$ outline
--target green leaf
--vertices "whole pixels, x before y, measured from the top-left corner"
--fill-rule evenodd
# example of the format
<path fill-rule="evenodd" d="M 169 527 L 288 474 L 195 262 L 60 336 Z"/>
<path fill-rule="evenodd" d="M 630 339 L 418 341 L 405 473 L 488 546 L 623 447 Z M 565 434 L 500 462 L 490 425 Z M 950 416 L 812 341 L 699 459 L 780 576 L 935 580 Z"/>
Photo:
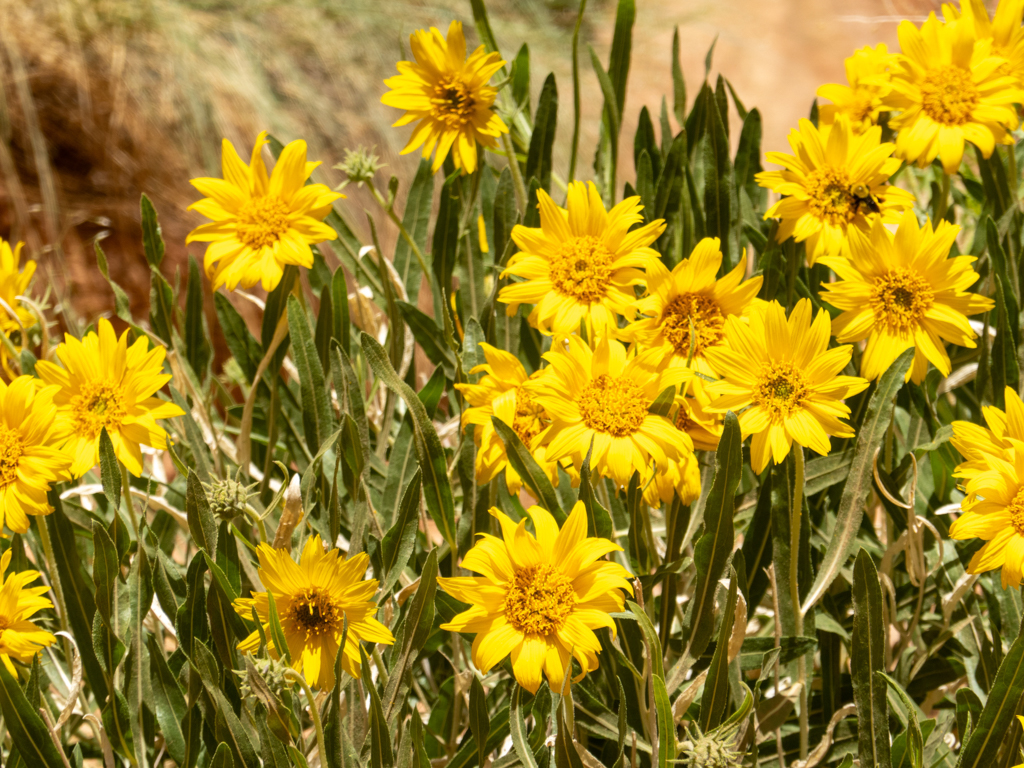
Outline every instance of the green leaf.
<path fill-rule="evenodd" d="M 564 523 L 567 514 L 562 509 L 550 480 L 513 429 L 496 416 L 492 416 L 492 422 L 495 430 L 505 446 L 509 462 L 538 500 L 540 504 L 552 514 L 560 524 Z"/>
<path fill-rule="evenodd" d="M 510 75 L 513 98 L 517 107 L 529 118 L 532 114 L 530 100 L 530 55 L 528 43 L 523 43 L 512 62 Z"/>
<path fill-rule="evenodd" d="M 17 681 L 8 671 L 5 665 L 0 664 L 0 711 L 3 715 L 4 723 L 11 737 L 13 745 L 19 752 L 26 763 L 34 768 L 64 768 L 63 760 L 52 740 L 46 725 L 29 702 Z"/>
<path fill-rule="evenodd" d="M 449 310 L 445 302 L 452 292 L 452 276 L 458 255 L 459 229 L 462 205 L 458 190 L 461 172 L 454 172 L 443 184 L 439 198 L 439 206 L 433 234 L 431 253 L 433 273 L 436 281 L 434 293 L 434 318 L 443 318 Z"/>
<path fill-rule="evenodd" d="M 496 261 L 500 260 L 509 243 L 512 229 L 518 221 L 518 215 L 515 204 L 515 196 L 511 174 L 506 167 L 499 177 L 496 189 L 492 224 L 493 230 L 493 239 L 495 250 L 494 256 Z"/>
<path fill-rule="evenodd" d="M 131 314 L 130 307 L 130 301 L 125 291 L 115 282 L 110 278 L 106 255 L 100 244 L 100 239 L 94 240 L 94 249 L 99 270 L 110 286 L 113 292 L 115 300 L 115 312 L 117 316 L 126 322 L 134 324 Z"/>
<path fill-rule="evenodd" d="M 857 730 L 861 765 L 890 768 L 891 756 L 885 681 L 875 675 L 875 671 L 884 668 L 885 628 L 882 621 L 882 595 L 878 575 L 871 557 L 865 550 L 861 550 L 855 562 L 853 592 L 854 620 L 851 647 L 851 669 L 858 722 Z"/>
<path fill-rule="evenodd" d="M 520 685 L 515 684 L 511 697 L 510 710 L 510 730 L 514 748 L 524 768 L 540 768 L 530 746 L 522 708 L 522 701 L 525 691 Z"/>
<path fill-rule="evenodd" d="M 403 635 L 401 647 L 396 647 L 397 656 L 393 655 L 394 661 L 383 698 L 383 710 L 389 723 L 400 709 L 400 702 L 402 691 L 406 686 L 403 680 L 409 667 L 413 662 L 429 636 L 434 618 L 434 600 L 437 584 L 437 548 L 430 550 L 421 572 L 419 585 L 414 596 L 410 600 L 403 624 Z"/>
<path fill-rule="evenodd" d="M 726 605 L 723 614 L 718 639 L 706 680 L 700 706 L 700 729 L 706 733 L 720 725 L 730 698 L 729 671 L 729 646 L 734 624 L 737 595 L 737 582 L 735 570 L 731 575 Z"/>
<path fill-rule="evenodd" d="M 259 761 L 248 734 L 223 691 L 214 656 L 202 642 L 196 641 L 193 647 L 193 654 L 190 660 L 192 667 L 192 673 L 198 676 L 204 688 L 217 710 L 218 717 L 223 718 L 224 728 L 218 732 L 226 737 L 226 742 L 240 768 L 259 768 Z"/>
<path fill-rule="evenodd" d="M 165 254 L 165 245 L 163 240 L 160 226 L 155 209 L 147 195 L 143 193 L 140 200 L 144 252 L 148 263 L 151 267 L 158 268 L 161 264 Z"/>
<path fill-rule="evenodd" d="M 169 668 L 162 649 L 158 647 L 156 637 L 149 634 L 148 639 L 151 679 L 151 691 L 152 695 L 148 704 L 154 713 L 161 732 L 168 755 L 182 768 L 193 768 L 185 763 L 188 755 L 195 756 L 197 752 L 199 734 L 196 730 L 186 735 L 183 729 L 188 711 L 183 691 Z"/>
<path fill-rule="evenodd" d="M 287 305 L 289 331 L 292 342 L 292 355 L 299 373 L 300 389 L 304 432 L 310 453 L 316 453 L 329 435 L 334 431 L 330 405 L 324 374 L 304 309 L 298 300 L 294 295 L 289 295 Z"/>
<path fill-rule="evenodd" d="M 653 676 L 652 681 L 658 726 L 658 765 L 662 768 L 668 768 L 675 763 L 677 754 L 676 747 L 676 729 L 670 701 L 665 681 L 661 676 Z"/>
<path fill-rule="evenodd" d="M 339 268 L 334 271 L 331 284 L 332 324 L 332 338 L 337 341 L 346 355 L 350 354 L 350 323 L 347 282 L 344 268 Z"/>
<path fill-rule="evenodd" d="M 872 486 L 873 464 L 876 449 L 881 443 L 890 424 L 897 394 L 903 385 L 916 349 L 912 348 L 903 352 L 882 376 L 868 403 L 866 415 L 859 427 L 848 477 L 839 504 L 836 523 L 813 584 L 802 604 L 801 611 L 806 615 L 831 585 L 854 547 L 863 516 L 866 498 Z"/>
<path fill-rule="evenodd" d="M 102 485 L 104 493 L 115 515 L 120 505 L 121 488 L 122 483 L 120 466 L 111 441 L 105 427 L 102 427 L 99 439 L 99 453 Z"/>
<path fill-rule="evenodd" d="M 433 364 L 442 366 L 448 378 L 455 378 L 456 360 L 451 350 L 444 339 L 443 333 L 434 320 L 412 304 L 400 300 L 397 304 L 416 341 Z"/>
<path fill-rule="evenodd" d="M 197 555 L 190 561 L 186 577 L 187 590 L 186 599 L 179 608 L 176 617 L 176 627 L 181 648 L 186 655 L 191 657 L 194 643 L 206 641 L 209 637 L 209 626 L 205 610 L 206 602 L 206 593 L 204 575 L 206 571 L 206 559 Z"/>
<path fill-rule="evenodd" d="M 694 560 L 697 571 L 697 578 L 692 599 L 686 613 L 685 624 L 689 641 L 685 657 L 696 660 L 705 651 L 713 633 L 715 588 L 733 548 L 734 540 L 733 516 L 735 495 L 742 470 L 741 446 L 742 438 L 737 417 L 731 411 L 725 416 L 724 429 L 716 454 L 714 479 L 704 507 L 704 533 L 695 545 Z"/>
<path fill-rule="evenodd" d="M 216 552 L 218 535 L 217 524 L 209 506 L 205 491 L 196 473 L 190 470 L 188 475 L 186 497 L 186 515 L 190 533 L 195 544 L 208 552 Z"/>
<path fill-rule="evenodd" d="M 445 539 L 452 548 L 456 550 L 454 501 L 445 460 L 445 454 L 436 430 L 423 405 L 412 388 L 398 377 L 382 347 L 370 336 L 364 333 L 361 336 L 361 343 L 368 362 L 375 373 L 385 384 L 403 398 L 413 418 L 416 449 L 422 475 L 424 494 L 429 513 Z"/>
<path fill-rule="evenodd" d="M 985 704 L 969 738 L 964 743 L 960 758 L 960 768 L 987 768 L 998 764 L 997 755 L 1001 746 L 1012 728 L 1016 728 L 1015 715 L 1024 690 L 1024 633 L 1019 632 L 999 666 Z"/>
<path fill-rule="evenodd" d="M 418 469 L 408 484 L 402 497 L 394 524 L 386 533 L 381 544 L 381 554 L 385 577 L 381 580 L 381 592 L 386 595 L 398 582 L 400 576 L 407 565 L 414 549 L 419 522 L 420 496 L 420 474 Z"/>
<path fill-rule="evenodd" d="M 559 723 L 554 746 L 555 768 L 585 768 L 575 744 L 571 728 L 563 712 L 563 707 L 559 707 Z M 483 766 L 483 757 L 479 765 Z"/>
<path fill-rule="evenodd" d="M 704 209 L 707 237 L 718 237 L 721 241 L 721 250 L 726 256 L 726 265 L 728 262 L 730 229 L 732 221 L 731 214 L 732 175 L 729 139 L 726 126 L 727 115 L 720 114 L 716 99 L 706 97 L 706 141 L 704 149 Z"/>
<path fill-rule="evenodd" d="M 487 751 L 487 741 L 490 729 L 490 721 L 488 715 L 486 697 L 483 687 L 478 677 L 474 675 L 471 682 L 469 702 L 469 720 L 470 730 L 478 748 L 479 766 L 485 766 Z"/>
<path fill-rule="evenodd" d="M 644 610 L 636 603 L 627 599 L 626 606 L 637 622 L 641 630 L 646 644 L 650 650 L 652 674 L 656 677 L 665 678 L 664 664 L 664 652 L 656 629 Z"/>
<path fill-rule="evenodd" d="M 922 768 L 924 753 L 924 739 L 917 714 L 918 708 L 899 683 L 883 671 L 877 669 L 874 674 L 882 679 L 899 697 L 909 714 L 907 728 L 905 733 L 906 741 L 906 750 L 905 755 L 909 760 L 910 768 Z"/>
<path fill-rule="evenodd" d="M 428 230 L 433 202 L 434 180 L 431 160 L 422 158 L 406 199 L 402 225 L 422 254 L 426 251 Z M 418 296 L 422 269 L 413 249 L 401 235 L 396 242 L 393 265 L 401 280 L 409 297 Z"/>
<path fill-rule="evenodd" d="M 141 736 L 144 732 L 144 723 L 146 704 L 152 697 L 150 678 L 150 668 L 143 625 L 152 605 L 154 594 L 150 567 L 145 548 L 140 546 L 137 550 L 128 581 L 129 619 L 127 641 L 129 645 L 128 658 L 130 665 L 131 675 L 128 681 L 128 695 L 138 728 L 139 738 L 135 738 L 136 755 L 141 765 L 145 762 L 145 741 Z"/>
<path fill-rule="evenodd" d="M 557 126 L 558 98 L 557 88 L 554 73 L 549 73 L 543 85 L 539 100 L 527 157 L 525 178 L 538 178 L 541 188 L 550 193 L 552 162 L 552 152 Z"/>
<path fill-rule="evenodd" d="M 593 443 L 589 448 L 580 471 L 580 479 L 578 500 L 584 502 L 588 520 L 588 536 L 593 537 L 611 539 L 614 532 L 613 522 L 609 511 L 602 506 L 596 497 L 593 488 L 590 464 L 593 448 Z"/>
<path fill-rule="evenodd" d="M 368 660 L 364 649 L 360 643 L 359 647 L 363 676 L 364 689 L 368 690 L 370 697 L 370 730 L 368 736 L 371 761 L 372 768 L 391 768 L 394 764 L 394 756 L 390 734 L 378 691 L 371 679 Z"/>
<path fill-rule="evenodd" d="M 619 0 L 616 13 L 616 20 L 613 35 L 608 73 L 614 91 L 617 107 L 621 115 L 624 105 L 630 65 L 631 55 L 632 33 L 636 14 L 635 0 Z"/>
<path fill-rule="evenodd" d="M 273 642 L 275 650 L 281 653 L 286 662 L 290 664 L 291 662 L 290 650 L 280 620 L 279 613 L 276 606 L 276 600 L 272 592 L 268 590 L 268 621 L 270 633 L 269 640 Z"/>
<path fill-rule="evenodd" d="M 217 292 L 214 296 L 214 302 L 219 324 L 229 350 L 246 376 L 250 383 L 253 379 L 263 355 L 259 344 L 249 331 L 245 321 L 223 293 Z"/>
<path fill-rule="evenodd" d="M 187 287 L 184 332 L 184 341 L 186 357 L 193 370 L 202 377 L 210 360 L 212 353 L 204 312 L 204 301 L 201 272 L 195 259 L 190 254 L 189 259 L 188 285 Z"/>
<path fill-rule="evenodd" d="M 678 124 L 684 125 L 686 113 L 686 87 L 680 61 L 680 42 L 678 25 L 673 31 L 672 54 L 673 103 L 673 112 Z"/>

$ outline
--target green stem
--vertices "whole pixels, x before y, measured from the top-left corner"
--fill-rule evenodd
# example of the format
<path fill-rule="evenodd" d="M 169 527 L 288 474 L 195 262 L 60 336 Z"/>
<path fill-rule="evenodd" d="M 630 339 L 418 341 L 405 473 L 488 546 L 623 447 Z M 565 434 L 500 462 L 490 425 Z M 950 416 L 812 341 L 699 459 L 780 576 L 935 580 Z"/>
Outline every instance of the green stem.
<path fill-rule="evenodd" d="M 129 512 L 133 530 L 136 540 L 139 541 L 139 523 L 132 499 L 129 475 L 126 464 L 119 462 L 124 500 Z M 117 512 L 115 509 L 114 513 L 116 516 Z"/>
<path fill-rule="evenodd" d="M 423 276 L 427 282 L 429 288 L 433 288 L 431 273 L 426 264 L 425 258 L 421 250 L 411 236 L 401 220 L 380 193 L 371 181 L 367 185 L 374 198 L 398 229 L 402 237 L 412 250 L 419 264 Z M 381 274 L 381 280 L 387 279 L 387 275 Z M 415 297 L 408 297 L 413 303 Z"/>
<path fill-rule="evenodd" d="M 61 629 L 67 632 L 68 628 L 67 610 L 53 548 L 47 524 L 43 517 L 36 517 L 36 525 L 46 561 L 49 569 L 49 578 L 52 590 L 55 596 L 59 613 L 59 618 Z M 64 638 L 64 646 L 66 658 L 72 660 L 71 642 Z"/>
<path fill-rule="evenodd" d="M 517 206 L 520 212 L 525 219 L 527 200 L 527 192 L 520 171 L 514 147 L 509 133 L 504 133 L 502 136 L 502 142 L 507 154 L 508 165 L 512 177 Z"/>
<path fill-rule="evenodd" d="M 797 637 L 802 637 L 804 630 L 804 617 L 801 607 L 798 580 L 804 480 L 805 474 L 803 447 L 796 443 L 793 447 L 794 479 L 790 517 L 790 581 L 791 599 L 795 614 L 795 630 Z M 801 655 L 797 661 L 797 678 L 801 686 L 799 696 L 800 758 L 806 761 L 809 751 L 809 721 L 807 683 L 806 656 Z"/>
<path fill-rule="evenodd" d="M 950 186 L 950 176 L 943 172 L 940 183 L 940 189 L 938 202 L 935 211 L 935 219 L 933 226 L 938 224 L 945 216 L 948 209 Z"/>
<path fill-rule="evenodd" d="M 315 727 L 318 753 L 320 759 L 321 765 L 326 765 L 327 759 L 327 752 L 325 746 L 325 740 L 321 718 L 316 706 L 314 695 L 304 676 L 293 669 L 285 669 L 284 676 L 298 683 L 303 689 L 308 700 L 310 713 Z M 335 684 L 340 683 L 337 680 Z"/>

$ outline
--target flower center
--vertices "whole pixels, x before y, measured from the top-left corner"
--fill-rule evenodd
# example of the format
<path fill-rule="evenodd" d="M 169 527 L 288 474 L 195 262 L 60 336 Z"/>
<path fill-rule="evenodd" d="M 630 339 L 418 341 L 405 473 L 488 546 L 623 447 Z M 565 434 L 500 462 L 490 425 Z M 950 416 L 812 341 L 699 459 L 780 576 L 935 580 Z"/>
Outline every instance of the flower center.
<path fill-rule="evenodd" d="M 707 348 L 717 345 L 723 338 L 724 317 L 718 304 L 708 296 L 698 293 L 684 293 L 673 299 L 665 308 L 662 315 L 662 326 L 664 334 L 680 357 L 690 358 L 691 338 L 695 343 L 693 353 L 694 358 L 702 357 Z"/>
<path fill-rule="evenodd" d="M 471 120 L 475 110 L 476 101 L 471 90 L 458 75 L 448 75 L 439 79 L 434 88 L 434 94 L 431 100 L 434 118 L 445 122 L 451 128 L 459 128 Z"/>
<path fill-rule="evenodd" d="M 295 623 L 305 634 L 306 640 L 334 630 L 337 623 L 341 618 L 341 613 L 329 596 L 320 593 L 315 590 L 306 590 L 302 595 L 296 597 L 293 603 L 291 613 Z"/>
<path fill-rule="evenodd" d="M 103 381 L 90 381 L 82 385 L 78 394 L 71 398 L 70 405 L 74 430 L 77 435 L 92 439 L 96 438 L 104 427 L 109 431 L 118 427 L 127 415 L 127 409 L 123 392 L 121 388 L 111 383 Z"/>
<path fill-rule="evenodd" d="M 675 418 L 675 426 L 681 431 L 685 432 L 694 427 L 696 423 L 690 416 L 686 408 L 681 405 L 679 408 Z"/>
<path fill-rule="evenodd" d="M 5 487 L 16 481 L 19 463 L 24 450 L 24 446 L 19 433 L 5 426 L 0 426 L 0 487 Z"/>
<path fill-rule="evenodd" d="M 1018 534 L 1024 535 L 1024 486 L 1016 494 L 1006 509 L 1009 514 L 1011 524 Z"/>
<path fill-rule="evenodd" d="M 289 230 L 288 207 L 278 196 L 265 196 L 252 199 L 240 209 L 237 219 L 238 239 L 246 245 L 254 249 L 258 249 L 273 245 Z"/>
<path fill-rule="evenodd" d="M 849 114 L 853 123 L 862 123 L 870 118 L 874 110 L 876 100 L 874 93 L 863 91 L 858 89 L 854 89 L 854 95 L 852 100 L 848 107 Z"/>
<path fill-rule="evenodd" d="M 845 170 L 831 166 L 825 166 L 817 169 L 808 175 L 805 186 L 809 195 L 808 206 L 815 217 L 834 226 L 849 224 L 855 218 L 856 212 L 854 205 L 855 199 L 851 191 L 851 183 Z"/>
<path fill-rule="evenodd" d="M 551 279 L 555 289 L 564 295 L 577 299 L 580 303 L 591 303 L 598 302 L 605 298 L 612 273 L 613 255 L 598 238 L 588 235 L 574 238 L 564 243 L 552 260 L 550 271 Z"/>
<path fill-rule="evenodd" d="M 802 373 L 789 362 L 771 362 L 763 365 L 753 391 L 752 402 L 767 411 L 772 421 L 776 423 L 788 417 L 801 406 L 804 399 L 808 394 L 808 389 L 804 381 Z"/>
<path fill-rule="evenodd" d="M 916 328 L 933 302 L 933 291 L 931 285 L 918 272 L 905 268 L 899 268 L 877 278 L 872 289 L 870 304 L 876 319 L 876 325 L 885 326 L 889 332 L 904 336 Z"/>
<path fill-rule="evenodd" d="M 516 412 L 513 425 L 513 429 L 524 445 L 529 449 L 534 439 L 544 428 L 546 414 L 543 408 L 537 405 L 523 386 L 518 386 L 515 394 L 516 402 Z"/>
<path fill-rule="evenodd" d="M 627 378 L 613 378 L 607 374 L 602 374 L 589 383 L 577 400 L 582 418 L 588 428 L 617 437 L 625 437 L 633 434 L 640 429 L 648 413 L 650 403 L 642 389 Z"/>
<path fill-rule="evenodd" d="M 979 101 L 979 94 L 969 70 L 950 64 L 930 72 L 921 87 L 923 111 L 937 123 L 955 126 L 962 125 L 968 122 L 975 107 Z"/>
<path fill-rule="evenodd" d="M 516 629 L 526 634 L 546 636 L 558 630 L 573 611 L 576 603 L 575 591 L 569 578 L 558 569 L 550 565 L 541 565 L 535 567 L 517 570 L 506 595 L 505 606 L 505 618 Z"/>

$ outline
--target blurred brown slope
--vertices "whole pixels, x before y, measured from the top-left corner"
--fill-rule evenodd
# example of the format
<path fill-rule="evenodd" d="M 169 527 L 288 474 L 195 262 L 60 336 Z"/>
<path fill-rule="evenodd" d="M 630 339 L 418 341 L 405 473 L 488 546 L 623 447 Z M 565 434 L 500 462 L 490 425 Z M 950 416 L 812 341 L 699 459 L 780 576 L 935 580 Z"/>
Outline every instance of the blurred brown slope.
<path fill-rule="evenodd" d="M 42 262 L 38 282 L 49 281 L 74 313 L 89 320 L 113 307 L 113 297 L 95 266 L 92 241 L 100 235 L 116 280 L 128 291 L 137 317 L 148 310 L 148 271 L 140 246 L 139 195 L 148 193 L 159 211 L 168 253 L 163 272 L 170 277 L 187 262 L 185 235 L 201 219 L 185 210 L 196 197 L 187 180 L 195 175 L 219 175 L 219 142 L 227 136 L 245 157 L 257 131 L 266 128 L 284 140 L 306 138 L 313 158 L 325 161 L 321 180 L 334 185 L 343 180 L 331 167 L 349 146 L 376 145 L 389 172 L 410 181 L 417 161 L 398 156 L 410 129 L 389 129 L 397 114 L 379 103 L 383 80 L 406 53 L 409 31 L 459 18 L 471 28 L 470 4 L 461 0 L 252 0 L 240 3 L 213 0 L 0 0 L 0 236 L 27 240 L 30 252 Z M 765 149 L 783 149 L 785 133 L 808 109 L 817 83 L 843 80 L 843 59 L 857 46 L 882 40 L 894 47 L 896 19 L 922 16 L 939 4 L 922 0 L 638 0 L 631 81 L 626 106 L 627 138 L 643 105 L 657 114 L 662 93 L 669 93 L 672 28 L 680 26 L 683 65 L 691 99 L 702 77 L 706 48 L 718 36 L 712 78 L 720 71 L 730 79 L 747 105 L 760 107 L 765 120 Z M 566 170 L 571 116 L 571 36 L 576 0 L 493 0 L 488 5 L 502 52 L 510 59 L 524 39 L 530 45 L 535 92 L 549 70 L 556 74 L 563 103 L 555 169 Z M 586 167 L 596 139 L 602 101 L 582 45 L 583 101 L 582 167 Z M 614 1 L 591 0 L 583 36 L 606 59 L 612 31 Z M 358 227 L 373 201 L 352 188 L 344 207 Z M 632 152 L 622 151 L 625 166 Z"/>

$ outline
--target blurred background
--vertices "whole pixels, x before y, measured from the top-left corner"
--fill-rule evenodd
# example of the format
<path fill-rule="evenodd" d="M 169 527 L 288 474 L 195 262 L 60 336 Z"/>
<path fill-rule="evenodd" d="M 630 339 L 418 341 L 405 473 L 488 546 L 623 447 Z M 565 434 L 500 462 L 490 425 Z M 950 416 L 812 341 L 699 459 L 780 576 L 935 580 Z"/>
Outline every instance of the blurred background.
<path fill-rule="evenodd" d="M 188 183 L 193 176 L 220 175 L 220 138 L 228 137 L 246 158 L 258 131 L 265 128 L 285 142 L 300 137 L 310 144 L 310 158 L 324 161 L 315 178 L 334 187 L 345 179 L 332 166 L 343 158 L 345 148 L 374 147 L 384 163 L 378 185 L 394 174 L 400 181 L 398 210 L 417 166 L 417 156 L 399 156 L 411 128 L 390 129 L 399 112 L 379 102 L 397 60 L 407 58 L 409 32 L 434 25 L 445 31 L 451 18 L 463 20 L 472 47 L 478 44 L 467 0 L 0 0 L 0 238 L 26 241 L 29 257 L 39 260 L 36 294 L 49 286 L 57 306 L 88 321 L 113 309 L 113 294 L 94 264 L 93 241 L 101 237 L 113 278 L 129 292 L 134 316 L 146 316 L 150 274 L 141 247 L 139 197 L 145 191 L 157 208 L 168 250 L 163 272 L 169 279 L 187 264 L 186 233 L 204 219 L 185 210 L 198 196 Z M 631 72 L 623 136 L 632 137 L 639 111 L 646 104 L 657 122 L 662 94 L 671 94 L 672 28 L 679 26 L 682 65 L 691 102 L 705 75 L 705 54 L 717 38 L 710 75 L 725 74 L 746 106 L 759 108 L 765 123 L 765 150 L 787 149 L 785 135 L 809 110 L 818 84 L 845 81 L 843 59 L 857 47 L 882 41 L 894 49 L 899 19 L 922 20 L 940 5 L 937 0 L 638 0 Z M 565 174 L 571 131 L 571 40 L 578 0 L 489 0 L 491 21 L 504 57 L 510 60 L 524 41 L 530 46 L 534 100 L 548 71 L 554 73 L 564 106 L 555 149 L 555 170 Z M 590 0 L 580 38 L 583 108 L 581 163 L 584 179 L 597 139 L 602 101 L 585 43 L 607 62 L 615 11 L 615 0 Z M 364 209 L 378 213 L 366 192 L 348 187 L 349 199 L 339 204 L 359 233 L 365 226 Z M 632 152 L 620 151 L 620 179 L 632 177 Z M 383 230 L 386 251 L 396 233 Z M 200 260 L 204 247 L 196 243 L 190 250 Z"/>

